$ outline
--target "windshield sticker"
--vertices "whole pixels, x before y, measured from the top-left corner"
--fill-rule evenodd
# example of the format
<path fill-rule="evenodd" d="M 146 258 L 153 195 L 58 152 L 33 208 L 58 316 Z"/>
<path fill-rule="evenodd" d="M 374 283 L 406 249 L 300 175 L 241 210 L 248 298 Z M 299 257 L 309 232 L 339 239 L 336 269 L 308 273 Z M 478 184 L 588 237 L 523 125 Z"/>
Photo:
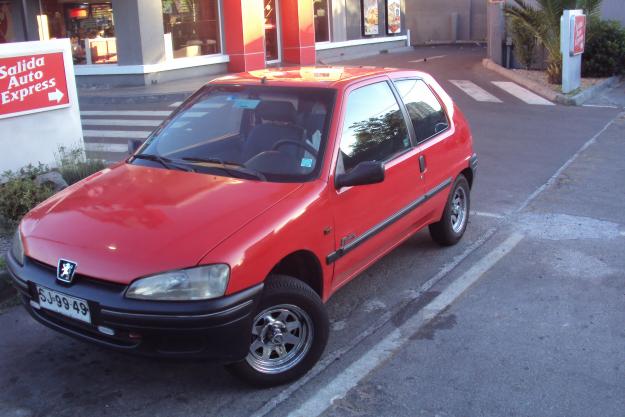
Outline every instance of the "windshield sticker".
<path fill-rule="evenodd" d="M 256 109 L 256 108 L 260 102 L 260 100 L 246 99 L 238 99 L 234 100 L 234 106 L 235 108 L 248 109 L 252 109 L 250 110 Z"/>
<path fill-rule="evenodd" d="M 223 102 L 213 102 L 205 101 L 207 102 L 203 102 L 195 104 L 192 108 L 195 109 L 215 109 L 224 107 L 227 104 Z"/>
<path fill-rule="evenodd" d="M 301 163 L 301 167 L 310 168 L 312 168 L 313 164 L 313 159 L 309 158 L 302 158 Z"/>

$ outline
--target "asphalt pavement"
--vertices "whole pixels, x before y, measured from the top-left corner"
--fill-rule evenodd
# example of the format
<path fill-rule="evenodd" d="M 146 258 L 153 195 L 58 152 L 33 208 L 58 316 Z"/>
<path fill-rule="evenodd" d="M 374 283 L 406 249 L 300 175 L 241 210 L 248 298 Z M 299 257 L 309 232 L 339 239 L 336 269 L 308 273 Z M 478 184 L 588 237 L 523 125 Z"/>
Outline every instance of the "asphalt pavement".
<path fill-rule="evenodd" d="M 418 233 L 337 293 L 327 304 L 333 325 L 329 344 L 320 364 L 301 380 L 289 386 L 258 391 L 241 383 L 218 366 L 207 363 L 171 362 L 125 356 L 83 344 L 40 326 L 18 307 L 0 316 L 0 416 L 282 416 L 286 415 L 439 416 L 534 416 L 539 415 L 624 416 L 623 344 L 625 217 L 624 181 L 625 122 L 619 107 L 576 107 L 528 103 L 531 97 L 508 84 L 506 80 L 480 66 L 484 48 L 478 47 L 437 47 L 360 59 L 349 64 L 415 68 L 431 72 L 458 103 L 471 124 L 480 163 L 476 185 L 472 193 L 472 214 L 467 233 L 458 245 L 444 249 L 433 244 L 425 231 Z M 117 131 L 123 131 L 120 120 L 152 120 L 132 116 L 92 115 L 88 118 L 115 119 Z M 92 105 L 82 111 L 133 111 L 132 105 L 123 109 Z M 134 107 L 143 111 L 166 111 L 172 103 Z M 99 124 L 94 130 L 116 130 Z"/>

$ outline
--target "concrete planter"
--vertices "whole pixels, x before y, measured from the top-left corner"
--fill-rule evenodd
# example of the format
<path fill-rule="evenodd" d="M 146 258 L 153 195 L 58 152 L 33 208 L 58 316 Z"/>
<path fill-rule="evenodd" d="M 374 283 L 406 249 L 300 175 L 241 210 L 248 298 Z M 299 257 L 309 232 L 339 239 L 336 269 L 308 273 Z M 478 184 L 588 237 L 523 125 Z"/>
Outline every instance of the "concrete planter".
<path fill-rule="evenodd" d="M 532 91 L 537 94 L 551 101 L 564 105 L 579 106 L 590 99 L 609 88 L 617 84 L 619 80 L 619 76 L 614 76 L 606 79 L 574 95 L 567 95 L 555 92 L 551 89 L 524 77 L 511 70 L 504 68 L 487 58 L 482 61 L 484 67 L 497 73 Z"/>

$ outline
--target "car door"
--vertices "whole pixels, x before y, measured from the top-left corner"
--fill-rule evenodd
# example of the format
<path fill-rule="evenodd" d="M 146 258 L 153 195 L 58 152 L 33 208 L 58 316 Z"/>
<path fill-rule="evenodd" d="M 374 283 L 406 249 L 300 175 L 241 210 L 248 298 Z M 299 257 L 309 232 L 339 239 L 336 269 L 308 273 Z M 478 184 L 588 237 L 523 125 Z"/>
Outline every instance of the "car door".
<path fill-rule="evenodd" d="M 410 117 L 416 143 L 425 192 L 428 198 L 423 207 L 431 221 L 437 220 L 441 213 L 454 177 L 458 172 L 458 161 L 462 161 L 461 148 L 458 142 L 460 138 L 454 128 L 442 102 L 424 80 L 415 77 L 392 80 Z"/>
<path fill-rule="evenodd" d="M 385 166 L 385 179 L 381 183 L 334 189 L 335 244 L 337 249 L 326 260 L 334 265 L 334 289 L 342 285 L 400 242 L 402 238 L 415 231 L 423 222 L 419 206 L 424 193 L 423 183 L 419 171 L 417 152 L 413 146 L 407 115 L 398 102 L 398 98 L 388 79 L 384 78 L 355 86 L 345 92 L 342 118 L 337 139 L 338 146 L 334 177 L 353 169 L 359 163 L 367 161 L 382 161 Z"/>

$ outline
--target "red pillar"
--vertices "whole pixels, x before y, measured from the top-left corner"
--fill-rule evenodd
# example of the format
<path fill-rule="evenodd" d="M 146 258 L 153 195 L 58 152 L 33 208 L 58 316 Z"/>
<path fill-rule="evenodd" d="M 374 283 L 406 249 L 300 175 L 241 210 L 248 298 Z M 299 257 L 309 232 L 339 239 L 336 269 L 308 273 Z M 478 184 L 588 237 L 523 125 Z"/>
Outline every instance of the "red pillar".
<path fill-rule="evenodd" d="M 223 4 L 224 23 L 224 27 L 226 46 L 226 52 L 230 58 L 228 69 L 232 72 L 241 72 L 265 68 L 264 26 L 263 0 L 225 0 Z"/>
<path fill-rule="evenodd" d="M 282 29 L 282 59 L 285 63 L 289 63 L 301 65 L 314 65 L 316 61 L 315 46 L 315 40 L 313 16 L 313 0 L 280 0 L 280 6 Z"/>

